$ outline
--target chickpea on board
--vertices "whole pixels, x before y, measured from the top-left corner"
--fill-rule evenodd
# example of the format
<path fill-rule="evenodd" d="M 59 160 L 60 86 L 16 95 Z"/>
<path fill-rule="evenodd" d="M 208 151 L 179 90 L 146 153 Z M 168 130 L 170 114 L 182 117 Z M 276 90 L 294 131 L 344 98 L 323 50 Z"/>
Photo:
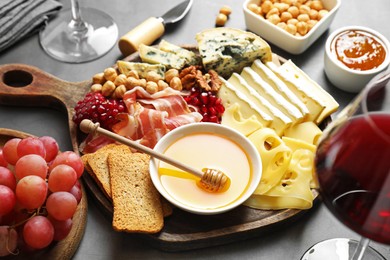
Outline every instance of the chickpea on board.
<path fill-rule="evenodd" d="M 327 15 L 329 11 L 325 9 L 321 0 L 260 0 L 258 4 L 252 3 L 248 5 L 248 9 L 275 25 L 295 36 L 305 36 L 323 17 Z"/>

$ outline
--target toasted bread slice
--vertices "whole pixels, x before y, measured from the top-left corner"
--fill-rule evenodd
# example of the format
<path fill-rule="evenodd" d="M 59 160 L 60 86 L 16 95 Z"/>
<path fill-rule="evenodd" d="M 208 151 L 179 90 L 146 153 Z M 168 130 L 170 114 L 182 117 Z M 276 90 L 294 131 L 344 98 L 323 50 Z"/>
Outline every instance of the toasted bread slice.
<path fill-rule="evenodd" d="M 163 228 L 164 222 L 164 217 L 160 195 L 153 185 L 149 172 L 149 155 L 138 153 L 117 153 L 111 152 L 108 157 L 109 173 L 110 171 L 112 197 L 114 210 L 113 217 L 113 228 L 117 231 L 144 233 L 157 233 Z"/>

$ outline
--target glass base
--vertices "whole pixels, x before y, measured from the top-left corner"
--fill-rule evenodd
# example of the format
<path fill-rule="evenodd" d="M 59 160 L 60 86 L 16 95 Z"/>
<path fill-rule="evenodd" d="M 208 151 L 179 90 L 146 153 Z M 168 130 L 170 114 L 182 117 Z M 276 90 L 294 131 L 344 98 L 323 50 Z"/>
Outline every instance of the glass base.
<path fill-rule="evenodd" d="M 331 239 L 320 242 L 314 245 L 306 251 L 300 260 L 348 260 L 352 259 L 352 257 L 359 243 L 358 241 L 344 238 L 334 238 L 336 239 Z M 386 260 L 381 254 L 371 247 L 368 246 L 364 252 L 363 259 L 372 260 Z"/>
<path fill-rule="evenodd" d="M 116 44 L 118 37 L 118 27 L 110 16 L 99 10 L 91 8 L 80 8 L 81 16 L 83 22 L 81 28 L 72 20 L 71 9 L 62 11 L 52 20 L 48 22 L 44 29 L 41 30 L 39 35 L 42 48 L 52 57 L 63 62 L 76 63 L 80 63 L 90 61 L 99 58 L 105 54 Z M 77 29 L 76 31 L 71 28 Z"/>

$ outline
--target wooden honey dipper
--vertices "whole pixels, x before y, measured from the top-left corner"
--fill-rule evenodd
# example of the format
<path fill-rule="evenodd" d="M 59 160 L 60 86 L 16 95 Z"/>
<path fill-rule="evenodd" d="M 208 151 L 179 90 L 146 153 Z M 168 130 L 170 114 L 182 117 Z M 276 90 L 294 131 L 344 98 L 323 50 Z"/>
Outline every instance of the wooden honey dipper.
<path fill-rule="evenodd" d="M 80 123 L 80 129 L 85 133 L 98 133 L 106 136 L 114 140 L 138 150 L 167 163 L 200 178 L 200 181 L 198 182 L 199 186 L 206 190 L 210 192 L 221 192 L 227 190 L 230 185 L 230 180 L 222 171 L 215 169 L 205 168 L 201 171 L 191 167 L 163 154 L 129 139 L 119 135 L 100 127 L 100 123 L 93 123 L 91 120 L 85 119 Z"/>

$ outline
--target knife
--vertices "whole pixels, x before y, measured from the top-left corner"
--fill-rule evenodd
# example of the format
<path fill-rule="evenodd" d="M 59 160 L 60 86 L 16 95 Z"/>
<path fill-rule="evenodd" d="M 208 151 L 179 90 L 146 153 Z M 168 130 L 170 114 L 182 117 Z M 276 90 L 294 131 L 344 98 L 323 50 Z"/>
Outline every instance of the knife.
<path fill-rule="evenodd" d="M 127 56 L 132 53 L 137 51 L 140 44 L 144 44 L 149 45 L 162 36 L 165 30 L 166 25 L 175 23 L 181 20 L 188 12 L 192 5 L 193 0 L 185 0 L 174 7 L 168 11 L 160 17 L 151 17 L 146 20 L 120 38 L 118 44 L 119 48 L 123 55 Z"/>

